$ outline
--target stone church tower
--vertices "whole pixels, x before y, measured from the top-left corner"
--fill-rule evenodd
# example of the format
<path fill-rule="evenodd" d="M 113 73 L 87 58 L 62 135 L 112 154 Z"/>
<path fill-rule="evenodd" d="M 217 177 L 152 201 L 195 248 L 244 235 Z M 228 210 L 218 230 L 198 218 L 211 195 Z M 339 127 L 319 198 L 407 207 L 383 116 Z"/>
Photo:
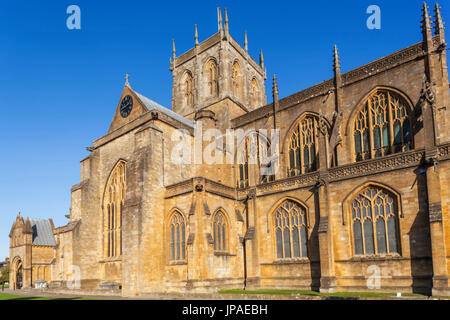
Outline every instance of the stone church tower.
<path fill-rule="evenodd" d="M 198 38 L 197 26 L 195 26 L 195 47 L 177 57 L 175 49 L 175 42 L 173 42 L 173 56 L 170 60 L 170 69 L 173 75 L 173 81 L 172 90 L 173 94 L 172 103 L 172 110 L 177 113 L 189 119 L 194 119 L 195 113 L 201 110 L 211 110 L 218 116 L 219 127 L 228 126 L 231 119 L 255 109 L 266 104 L 265 85 L 264 81 L 266 77 L 263 56 L 261 51 L 259 64 L 249 55 L 248 50 L 247 34 L 245 34 L 245 44 L 243 49 L 229 33 L 229 22 L 226 8 L 224 25 L 220 8 L 218 8 L 218 32 L 203 42 L 199 43 Z"/>

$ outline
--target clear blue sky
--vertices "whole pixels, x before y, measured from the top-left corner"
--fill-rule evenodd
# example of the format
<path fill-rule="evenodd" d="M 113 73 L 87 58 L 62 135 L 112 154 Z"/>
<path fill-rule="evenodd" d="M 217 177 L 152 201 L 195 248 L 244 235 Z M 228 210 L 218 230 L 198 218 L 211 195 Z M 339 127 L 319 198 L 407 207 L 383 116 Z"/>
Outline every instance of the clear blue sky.
<path fill-rule="evenodd" d="M 19 209 L 25 217 L 52 218 L 57 226 L 65 224 L 70 205 L 70 187 L 79 182 L 79 161 L 89 153 L 84 149 L 107 131 L 123 87 L 125 74 L 129 73 L 132 87 L 160 104 L 170 107 L 171 93 L 171 74 L 168 70 L 172 47 L 171 38 L 175 38 L 178 55 L 194 46 L 194 24 L 198 24 L 200 42 L 217 32 L 217 6 L 227 7 L 230 21 L 230 34 L 243 45 L 245 29 L 248 33 L 250 54 L 257 60 L 259 49 L 263 49 L 269 80 L 276 72 L 281 98 L 332 77 L 332 49 L 334 44 L 338 45 L 344 72 L 415 43 L 421 40 L 420 26 L 422 1 L 413 0 L 269 1 L 136 1 L 51 0 L 31 1 L 0 0 L 0 107 L 1 113 L 0 140 L 0 260 L 9 255 L 9 231 Z M 66 9 L 71 3 L 81 7 L 81 30 L 68 30 L 66 26 Z M 381 30 L 368 30 L 366 8 L 374 3 L 381 8 Z M 444 19 L 450 25 L 450 5 L 442 2 Z M 271 80 L 266 82 L 267 94 L 271 98 Z M 435 3 L 429 2 L 430 12 Z"/>

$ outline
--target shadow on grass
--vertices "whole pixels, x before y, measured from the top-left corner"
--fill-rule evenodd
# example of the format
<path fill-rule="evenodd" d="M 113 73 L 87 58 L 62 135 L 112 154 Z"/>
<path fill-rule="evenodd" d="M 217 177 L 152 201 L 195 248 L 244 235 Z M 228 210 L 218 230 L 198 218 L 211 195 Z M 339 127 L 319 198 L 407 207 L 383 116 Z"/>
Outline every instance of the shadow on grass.
<path fill-rule="evenodd" d="M 275 295 L 280 295 L 303 296 L 316 296 L 321 297 L 328 300 L 356 300 L 362 297 L 369 298 L 395 297 L 397 293 L 370 292 L 344 292 L 326 293 L 322 293 L 310 290 L 280 290 L 274 289 L 254 290 L 250 290 L 232 289 L 230 290 L 221 290 L 217 292 L 220 294 L 252 294 Z M 405 293 L 401 295 L 404 297 L 421 296 L 424 296 L 420 294 L 409 294 Z"/>

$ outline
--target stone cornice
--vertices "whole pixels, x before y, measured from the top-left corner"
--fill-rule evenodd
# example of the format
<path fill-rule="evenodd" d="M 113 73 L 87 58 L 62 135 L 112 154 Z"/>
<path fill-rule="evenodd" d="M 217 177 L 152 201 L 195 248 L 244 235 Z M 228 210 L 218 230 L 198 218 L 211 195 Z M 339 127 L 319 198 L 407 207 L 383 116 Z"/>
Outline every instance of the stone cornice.
<path fill-rule="evenodd" d="M 372 159 L 349 164 L 334 168 L 328 169 L 330 182 L 338 181 L 352 178 L 359 177 L 406 168 L 417 166 L 421 163 L 425 153 L 424 149 L 419 149 L 391 155 L 385 157 Z"/>

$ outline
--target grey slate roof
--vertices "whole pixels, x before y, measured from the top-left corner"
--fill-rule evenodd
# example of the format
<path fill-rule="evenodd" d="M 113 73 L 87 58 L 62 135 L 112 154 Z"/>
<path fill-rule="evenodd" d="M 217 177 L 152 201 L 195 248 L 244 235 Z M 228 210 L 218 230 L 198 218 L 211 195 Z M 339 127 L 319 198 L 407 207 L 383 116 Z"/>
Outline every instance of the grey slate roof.
<path fill-rule="evenodd" d="M 30 218 L 30 221 L 33 232 L 32 245 L 50 246 L 56 246 L 56 242 L 54 237 L 52 228 L 49 220 Z"/>
<path fill-rule="evenodd" d="M 148 109 L 149 111 L 153 110 L 157 110 L 163 113 L 172 118 L 177 120 L 182 123 L 188 126 L 193 128 L 195 124 L 191 121 L 163 106 L 140 94 L 133 90 L 134 92 L 145 105 Z"/>

